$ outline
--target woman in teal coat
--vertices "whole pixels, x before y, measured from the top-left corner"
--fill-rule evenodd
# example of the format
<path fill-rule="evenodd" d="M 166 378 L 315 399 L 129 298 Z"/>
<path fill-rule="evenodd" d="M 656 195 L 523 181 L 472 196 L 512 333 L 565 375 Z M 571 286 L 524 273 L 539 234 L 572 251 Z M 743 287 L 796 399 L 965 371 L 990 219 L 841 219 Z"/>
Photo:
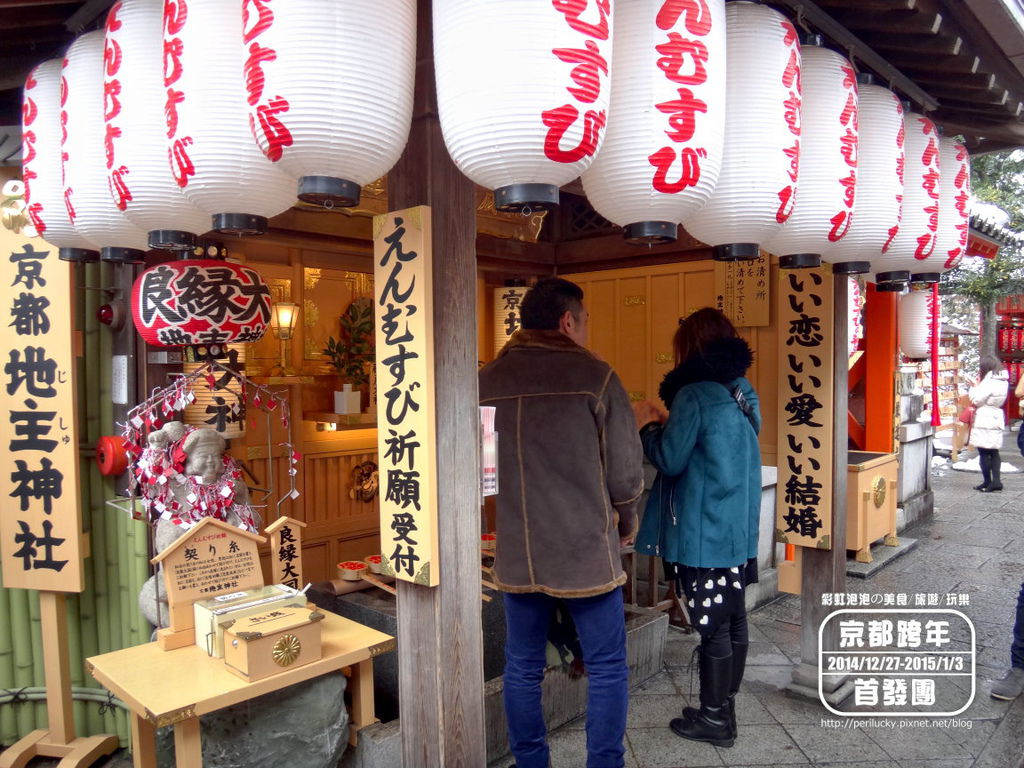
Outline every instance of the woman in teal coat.
<path fill-rule="evenodd" d="M 757 581 L 757 555 L 761 485 L 761 462 L 757 436 L 761 423 L 757 394 L 744 376 L 753 361 L 750 348 L 721 311 L 705 307 L 682 320 L 673 340 L 677 367 L 666 375 L 659 393 L 669 410 L 667 414 L 649 402 L 636 407 L 645 454 L 658 471 L 637 538 L 637 551 L 663 558 L 666 572 L 686 598 L 691 620 L 701 636 L 700 657 L 700 709 L 686 707 L 681 718 L 672 719 L 669 727 L 680 736 L 730 748 L 736 736 L 735 699 L 744 670 L 748 640 L 745 600 L 745 585 Z"/>

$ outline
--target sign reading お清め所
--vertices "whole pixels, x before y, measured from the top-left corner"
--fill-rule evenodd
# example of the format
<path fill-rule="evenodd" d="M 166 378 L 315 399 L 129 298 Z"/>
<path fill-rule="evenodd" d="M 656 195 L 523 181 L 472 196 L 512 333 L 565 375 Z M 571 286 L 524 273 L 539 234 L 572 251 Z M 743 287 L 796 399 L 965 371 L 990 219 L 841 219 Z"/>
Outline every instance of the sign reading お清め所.
<path fill-rule="evenodd" d="M 778 487 L 776 506 L 776 541 L 822 549 L 831 549 L 833 446 L 833 278 L 831 267 L 827 264 L 812 270 L 780 270 L 779 311 L 779 383 Z"/>
<path fill-rule="evenodd" d="M 71 317 L 71 264 L 58 260 L 58 249 L 37 238 L 27 238 L 0 226 L 0 258 L 5 266 L 0 281 L 0 325 L 4 330 L 0 347 L 0 456 L 0 499 L 3 505 L 0 524 L 3 587 L 79 593 L 84 589 L 78 471 L 78 442 L 76 426 Z"/>
<path fill-rule="evenodd" d="M 435 427 L 434 408 L 433 311 L 430 207 L 419 206 L 374 217 L 374 281 L 378 402 L 377 411 L 382 559 L 383 571 L 406 581 L 432 586 L 438 585 L 438 544 Z"/>

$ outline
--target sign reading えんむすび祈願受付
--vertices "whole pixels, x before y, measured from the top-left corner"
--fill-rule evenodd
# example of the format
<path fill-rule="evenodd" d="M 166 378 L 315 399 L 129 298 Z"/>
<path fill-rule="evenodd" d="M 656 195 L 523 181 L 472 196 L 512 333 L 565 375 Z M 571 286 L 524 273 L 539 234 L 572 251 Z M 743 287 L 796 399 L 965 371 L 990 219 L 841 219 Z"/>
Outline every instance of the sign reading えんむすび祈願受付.
<path fill-rule="evenodd" d="M 37 238 L 27 238 L 0 226 L 0 254 L 6 267 L 0 282 L 0 306 L 3 316 L 2 373 L 3 385 L 0 389 L 0 445 L 4 454 L 0 471 L 0 493 L 5 505 L 0 520 L 3 587 L 24 588 L 46 591 L 81 592 L 85 588 L 81 544 L 81 522 L 78 471 L 79 464 L 75 409 L 71 315 L 71 264 L 58 259 L 58 249 Z"/>
<path fill-rule="evenodd" d="M 380 503 L 382 555 L 382 571 L 403 580 L 434 586 L 438 584 L 437 554 L 438 550 L 436 464 L 434 417 L 433 299 L 430 208 L 424 205 L 374 217 L 374 274 L 378 400 L 378 450 L 382 493 Z"/>

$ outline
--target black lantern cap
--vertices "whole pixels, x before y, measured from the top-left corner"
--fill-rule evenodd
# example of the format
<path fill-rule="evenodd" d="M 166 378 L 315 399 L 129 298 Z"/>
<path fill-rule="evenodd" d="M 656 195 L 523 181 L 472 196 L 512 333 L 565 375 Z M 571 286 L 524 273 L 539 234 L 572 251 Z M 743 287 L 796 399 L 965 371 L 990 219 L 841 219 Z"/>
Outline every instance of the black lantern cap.
<path fill-rule="evenodd" d="M 850 261 L 846 262 L 838 262 L 833 264 L 833 274 L 850 275 L 861 274 L 865 274 L 871 271 L 871 263 L 868 261 Z"/>
<path fill-rule="evenodd" d="M 906 286 L 904 283 L 892 282 L 888 282 L 886 283 L 878 283 L 876 286 L 876 291 L 881 292 L 902 292 Z"/>
<path fill-rule="evenodd" d="M 810 253 L 786 254 L 779 257 L 779 268 L 785 269 L 817 268 L 821 263 L 821 258 L 820 254 Z"/>
<path fill-rule="evenodd" d="M 906 270 L 895 270 L 897 271 L 882 272 L 876 273 L 876 283 L 880 284 L 887 283 L 907 283 L 910 279 L 910 272 Z"/>
<path fill-rule="evenodd" d="M 58 259 L 70 262 L 90 263 L 99 261 L 100 256 L 99 252 L 93 250 L 77 248 L 69 248 L 61 247 L 58 251 Z"/>
<path fill-rule="evenodd" d="M 138 263 L 144 262 L 145 258 L 145 251 L 133 248 L 111 247 L 102 247 L 100 253 L 100 257 L 102 261 L 125 264 Z"/>
<path fill-rule="evenodd" d="M 858 72 L 856 76 L 856 82 L 859 84 L 873 85 L 876 81 L 874 76 L 872 73 L 864 72 Z"/>
<path fill-rule="evenodd" d="M 678 223 L 663 221 L 644 221 L 630 224 L 624 228 L 624 237 L 628 243 L 642 245 L 655 245 L 671 243 L 676 241 L 678 236 Z"/>
<path fill-rule="evenodd" d="M 910 275 L 910 283 L 923 283 L 930 284 L 939 282 L 941 278 L 941 273 L 935 272 L 928 272 L 924 273 L 914 273 Z"/>
<path fill-rule="evenodd" d="M 212 229 L 227 234 L 233 234 L 241 236 L 248 235 L 261 235 L 266 233 L 268 229 L 268 221 L 266 217 L 242 213 L 220 213 L 214 215 L 212 221 Z"/>
<path fill-rule="evenodd" d="M 304 202 L 329 207 L 351 207 L 356 205 L 360 202 L 361 188 L 356 182 L 344 179 L 326 176 L 304 176 L 299 179 L 297 197 Z"/>
<path fill-rule="evenodd" d="M 729 244 L 716 245 L 712 249 L 712 255 L 714 260 L 719 261 L 748 261 L 757 259 L 760 252 L 759 244 L 755 243 L 731 243 Z"/>
<path fill-rule="evenodd" d="M 153 230 L 148 232 L 148 244 L 149 248 L 153 249 L 177 251 L 182 250 L 190 250 L 194 247 L 196 240 L 196 235 L 189 232 L 177 230 Z"/>
<path fill-rule="evenodd" d="M 495 206 L 497 210 L 507 212 L 522 212 L 528 209 L 548 210 L 556 207 L 559 203 L 559 191 L 557 186 L 548 184 L 534 183 L 522 183 L 500 187 L 494 190 Z"/>

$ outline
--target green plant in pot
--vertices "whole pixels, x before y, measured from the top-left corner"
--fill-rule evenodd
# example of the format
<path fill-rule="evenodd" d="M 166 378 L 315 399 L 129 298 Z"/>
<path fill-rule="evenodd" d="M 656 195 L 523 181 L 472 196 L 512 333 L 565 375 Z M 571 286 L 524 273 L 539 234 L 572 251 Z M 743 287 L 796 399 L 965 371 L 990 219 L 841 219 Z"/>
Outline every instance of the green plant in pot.
<path fill-rule="evenodd" d="M 374 317 L 372 300 L 366 296 L 354 300 L 340 317 L 340 338 L 330 337 L 323 353 L 347 385 L 344 392 L 335 392 L 335 410 L 340 413 L 359 413 L 360 407 L 342 403 L 349 390 L 358 390 L 369 383 L 369 363 L 374 363 Z"/>

